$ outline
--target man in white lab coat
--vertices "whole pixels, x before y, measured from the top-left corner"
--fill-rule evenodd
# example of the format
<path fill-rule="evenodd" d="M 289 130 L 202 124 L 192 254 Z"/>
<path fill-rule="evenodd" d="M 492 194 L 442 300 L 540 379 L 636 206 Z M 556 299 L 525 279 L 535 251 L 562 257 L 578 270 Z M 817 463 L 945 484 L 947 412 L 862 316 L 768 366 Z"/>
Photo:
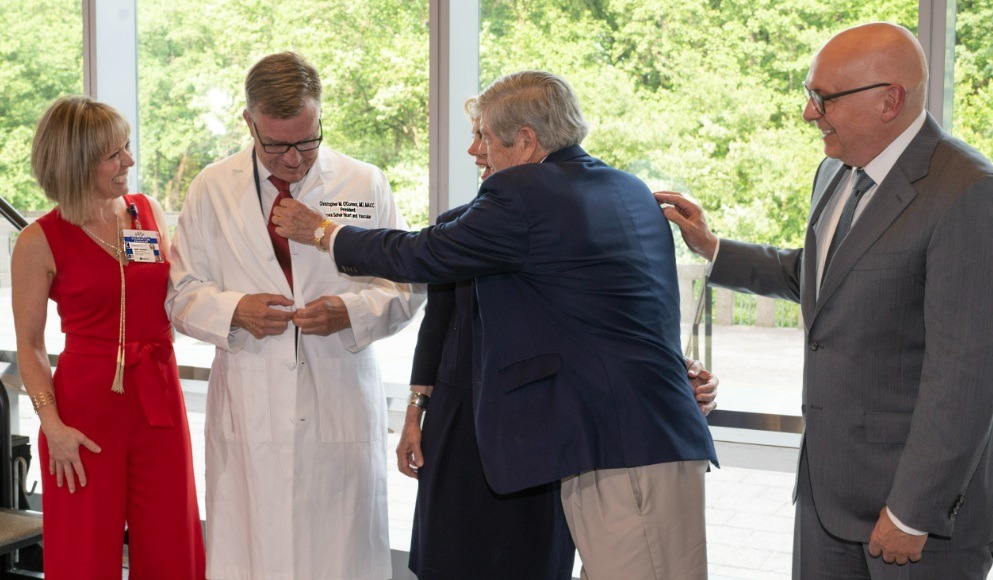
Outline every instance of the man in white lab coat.
<path fill-rule="evenodd" d="M 175 234 L 170 292 L 167 306 L 178 331 L 217 346 L 209 383 L 206 425 L 207 576 L 213 579 L 382 579 L 390 577 L 385 468 L 386 402 L 372 343 L 405 327 L 423 300 L 422 290 L 376 278 L 342 276 L 323 267 L 327 259 L 316 245 L 270 241 L 270 207 L 288 195 L 338 221 L 369 227 L 407 227 L 392 199 L 388 182 L 381 170 L 320 146 L 321 81 L 316 70 L 296 53 L 281 53 L 262 58 L 249 72 L 245 82 L 247 107 L 243 114 L 253 138 L 253 146 L 204 169 L 192 182 Z"/>

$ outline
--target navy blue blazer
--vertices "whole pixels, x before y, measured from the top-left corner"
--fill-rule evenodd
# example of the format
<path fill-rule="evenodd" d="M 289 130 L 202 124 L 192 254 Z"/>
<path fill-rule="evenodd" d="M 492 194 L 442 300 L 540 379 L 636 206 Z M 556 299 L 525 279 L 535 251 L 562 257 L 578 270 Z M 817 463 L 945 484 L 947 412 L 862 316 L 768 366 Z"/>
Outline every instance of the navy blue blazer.
<path fill-rule="evenodd" d="M 458 219 L 416 232 L 341 227 L 332 249 L 338 270 L 351 275 L 370 275 L 399 281 L 438 283 L 474 278 L 476 290 L 474 316 L 474 388 L 477 439 L 486 477 L 496 492 L 508 493 L 593 469 L 631 467 L 683 460 L 717 460 L 709 429 L 693 397 L 680 348 L 678 288 L 672 234 L 648 187 L 637 178 L 610 167 L 576 146 L 554 152 L 541 163 L 520 165 L 496 173 L 483 182 L 477 197 Z"/>

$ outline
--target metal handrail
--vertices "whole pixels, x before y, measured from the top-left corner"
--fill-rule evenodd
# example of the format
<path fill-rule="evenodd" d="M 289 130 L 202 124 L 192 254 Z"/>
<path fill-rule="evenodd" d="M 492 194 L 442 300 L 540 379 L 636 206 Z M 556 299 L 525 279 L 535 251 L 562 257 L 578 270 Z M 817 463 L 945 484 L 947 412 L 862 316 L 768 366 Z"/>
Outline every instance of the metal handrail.
<path fill-rule="evenodd" d="M 800 434 L 803 432 L 803 420 L 799 416 L 714 409 L 707 417 L 708 424 L 712 426 L 752 430 Z M 697 300 L 692 324 L 684 356 L 700 359 L 699 346 L 700 348 L 699 329 L 701 322 L 704 326 L 704 356 L 703 360 L 705 368 L 712 369 L 712 316 L 713 294 L 708 279 L 705 275 L 702 279 L 702 287 Z"/>
<path fill-rule="evenodd" d="M 0 380 L 0 508 L 11 509 L 15 507 L 15 500 L 12 487 L 12 460 L 10 417 L 10 404 L 5 385 Z"/>
<path fill-rule="evenodd" d="M 795 416 L 716 409 L 707 416 L 708 423 L 712 426 L 762 431 L 766 431 L 802 434 L 802 418 Z M 210 372 L 210 368 L 185 365 L 179 365 L 179 378 L 186 380 L 208 381 Z M 0 363 L 10 363 L 4 374 L 9 376 L 17 373 L 16 362 L 16 351 L 0 350 Z M 53 366 L 57 364 L 58 354 L 49 354 L 50 361 Z M 405 392 L 407 385 L 402 385 Z"/>
<path fill-rule="evenodd" d="M 0 196 L 0 214 L 19 231 L 23 230 L 28 224 L 27 219 L 2 196 Z"/>
<path fill-rule="evenodd" d="M 704 357 L 703 361 L 705 368 L 710 369 L 712 365 L 712 291 L 709 285 L 709 278 L 705 276 L 701 279 L 702 285 L 697 301 L 690 333 L 683 356 L 700 359 L 699 348 L 699 326 L 703 320 L 705 330 L 704 347 Z"/>

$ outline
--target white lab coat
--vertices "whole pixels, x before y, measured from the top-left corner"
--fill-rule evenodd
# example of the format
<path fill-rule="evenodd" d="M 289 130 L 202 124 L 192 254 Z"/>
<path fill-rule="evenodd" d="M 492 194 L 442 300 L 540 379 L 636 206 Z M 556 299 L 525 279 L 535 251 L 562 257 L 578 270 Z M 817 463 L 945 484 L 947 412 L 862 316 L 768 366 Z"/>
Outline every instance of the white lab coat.
<path fill-rule="evenodd" d="M 254 182 L 250 148 L 205 168 L 192 182 L 173 241 L 171 284 L 167 307 L 178 331 L 217 346 L 208 387 L 206 427 L 207 576 L 212 579 L 382 579 L 391 577 L 386 492 L 386 400 L 372 343 L 405 327 L 424 299 L 422 288 L 366 277 L 349 277 L 338 273 L 331 260 L 313 246 L 290 242 L 294 285 L 292 293 L 274 255 Z M 407 228 L 394 203 L 386 177 L 379 169 L 322 147 L 313 168 L 291 191 L 303 204 L 318 208 L 341 223 L 373 227 Z M 347 305 L 352 327 L 327 337 L 302 334 L 295 353 L 293 324 L 285 334 L 257 340 L 243 329 L 230 329 L 233 312 L 242 295 L 271 292 L 293 298 L 297 308 L 323 295 L 339 295 Z M 269 172 L 259 163 L 260 184 L 267 189 Z"/>

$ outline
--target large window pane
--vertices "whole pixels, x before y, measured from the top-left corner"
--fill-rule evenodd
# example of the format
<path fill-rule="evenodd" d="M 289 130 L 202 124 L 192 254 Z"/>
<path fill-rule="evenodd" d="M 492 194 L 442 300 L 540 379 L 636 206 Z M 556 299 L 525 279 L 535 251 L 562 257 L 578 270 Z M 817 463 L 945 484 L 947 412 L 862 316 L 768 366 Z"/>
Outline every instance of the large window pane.
<path fill-rule="evenodd" d="M 242 0 L 142 0 L 138 1 L 139 35 L 139 88 L 143 190 L 159 199 L 167 210 L 179 211 L 191 179 L 207 164 L 245 147 L 251 139 L 240 114 L 244 106 L 243 79 L 250 66 L 264 54 L 286 50 L 297 50 L 315 65 L 324 80 L 323 124 L 327 146 L 385 169 L 403 213 L 412 225 L 425 225 L 427 218 L 428 145 L 427 141 L 428 1 L 380 0 L 365 2 L 316 1 L 289 3 L 264 3 Z"/>
<path fill-rule="evenodd" d="M 958 0 L 955 33 L 955 46 L 952 133 L 977 148 L 988 158 L 993 158 L 993 42 L 989 33 L 991 20 L 993 16 L 993 0 Z"/>
<path fill-rule="evenodd" d="M 675 189 L 692 195 L 704 205 L 712 228 L 722 236 L 792 247 L 802 245 L 812 176 L 823 154 L 819 133 L 800 118 L 805 101 L 802 86 L 812 54 L 834 33 L 850 25 L 873 20 L 891 20 L 917 30 L 917 2 L 910 0 L 803 2 L 612 0 L 566 3 L 549 0 L 486 0 L 482 1 L 481 80 L 484 85 L 502 74 L 524 68 L 544 68 L 567 77 L 579 94 L 592 130 L 584 145 L 591 154 L 641 177 L 654 189 Z M 721 378 L 721 408 L 798 415 L 800 411 L 802 329 L 797 306 L 722 292 L 716 295 L 712 368 Z M 694 299 L 687 286 L 690 278 L 702 276 L 702 267 L 684 267 L 687 288 L 683 295 L 683 321 L 691 321 Z M 700 264 L 677 242 L 680 262 Z"/>
<path fill-rule="evenodd" d="M 0 137 L 0 193 L 13 205 L 22 211 L 47 209 L 52 206 L 35 182 L 30 170 L 30 150 L 35 126 L 41 115 L 54 100 L 61 96 L 83 93 L 82 10 L 81 3 L 55 0 L 39 0 L 35 2 L 5 2 L 1 11 L 3 24 L 0 28 Z"/>
<path fill-rule="evenodd" d="M 4 23 L 0 28 L 0 193 L 12 206 L 32 219 L 53 206 L 36 184 L 30 168 L 30 153 L 35 128 L 40 117 L 52 102 L 61 96 L 83 93 L 83 31 L 81 2 L 40 0 L 36 2 L 5 2 L 0 12 Z M 17 348 L 11 309 L 10 253 L 16 238 L 15 227 L 0 218 L 0 349 L 9 360 Z M 26 396 L 11 396 L 11 403 L 20 409 L 11 416 L 13 434 L 29 436 L 33 456 L 30 471 L 24 479 L 28 491 L 39 484 L 39 468 L 36 421 L 23 421 L 22 416 L 30 412 L 31 405 Z M 16 387 L 21 380 L 15 374 L 3 377 L 8 386 Z M 49 317 L 54 332 L 58 332 L 58 320 L 52 307 Z M 0 373 L 11 372 L 6 363 L 0 361 Z M 50 345 L 50 352 L 60 352 L 59 343 Z"/>
<path fill-rule="evenodd" d="M 246 148 L 252 140 L 241 114 L 245 103 L 243 84 L 248 69 L 263 55 L 290 49 L 301 53 L 318 69 L 323 81 L 322 122 L 325 146 L 382 168 L 390 181 L 398 205 L 411 227 L 428 225 L 428 91 L 429 51 L 428 0 L 310 1 L 291 3 L 262 3 L 245 0 L 138 0 L 138 68 L 142 190 L 158 199 L 173 219 L 181 208 L 190 182 L 204 166 Z M 419 319 L 415 319 L 403 332 L 375 344 L 388 393 L 405 392 Z M 184 385 L 196 453 L 194 464 L 203 511 L 202 437 L 205 383 L 191 380 Z M 179 364 L 209 369 L 214 347 L 181 335 L 175 341 Z M 391 534 L 392 542 L 408 542 L 402 534 Z"/>
<path fill-rule="evenodd" d="M 324 84 L 322 116 L 325 146 L 382 168 L 390 180 L 396 201 L 411 228 L 428 225 L 428 0 L 375 0 L 367 2 L 316 1 L 289 3 L 261 3 L 244 0 L 138 0 L 139 73 L 139 102 L 142 191 L 157 198 L 173 217 L 181 208 L 190 182 L 204 166 L 241 150 L 252 141 L 242 117 L 244 77 L 253 63 L 266 54 L 290 49 L 301 53 L 318 69 Z M 180 363 L 209 367 L 212 350 L 204 345 L 199 350 L 183 336 L 178 343 Z M 384 359 L 381 364 L 385 381 L 405 384 L 409 377 L 409 361 L 392 364 Z M 404 332 L 416 334 L 416 322 Z"/>

